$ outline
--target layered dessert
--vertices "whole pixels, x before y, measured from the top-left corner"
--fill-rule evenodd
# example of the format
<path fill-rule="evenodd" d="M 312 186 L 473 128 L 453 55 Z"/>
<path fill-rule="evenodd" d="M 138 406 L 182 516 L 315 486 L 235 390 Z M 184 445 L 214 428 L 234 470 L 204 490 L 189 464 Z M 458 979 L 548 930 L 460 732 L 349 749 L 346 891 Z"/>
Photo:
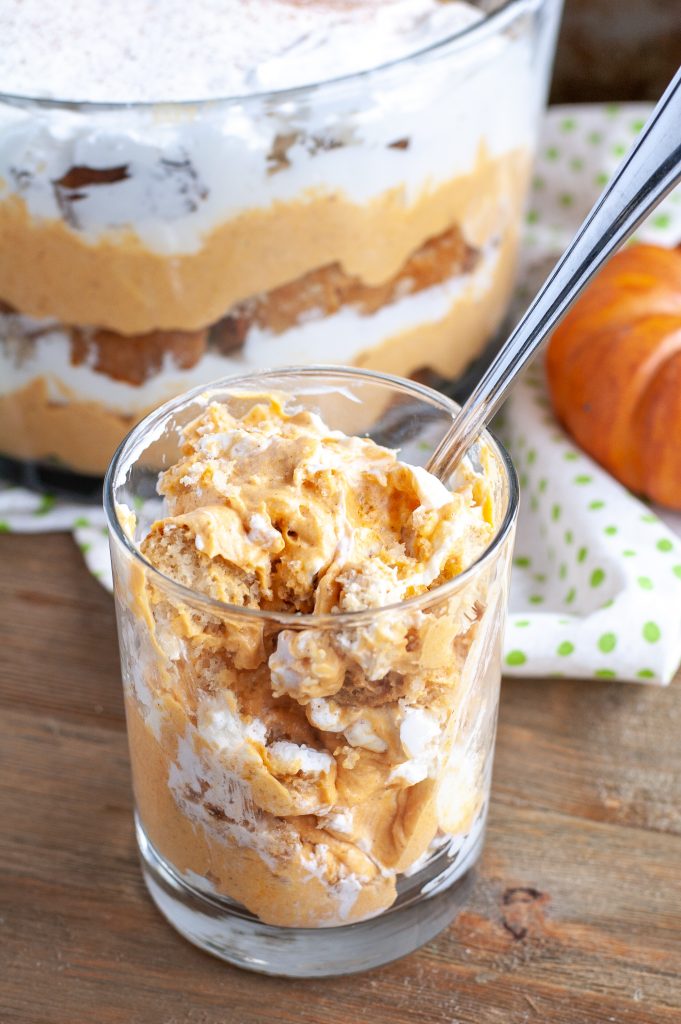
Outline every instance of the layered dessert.
<path fill-rule="evenodd" d="M 559 0 L 528 0 L 489 14 L 490 5 L 443 0 L 219 0 L 191 9 L 178 2 L 105 4 L 102 0 L 0 0 L 0 283 L 0 454 L 61 464 L 89 475 L 103 472 L 117 442 L 146 411 L 190 386 L 264 366 L 314 362 L 355 364 L 410 375 L 427 369 L 449 378 L 461 373 L 499 325 L 511 288 L 519 223 Z"/>
<path fill-rule="evenodd" d="M 451 488 L 371 440 L 329 429 L 317 414 L 273 393 L 250 397 L 240 414 L 214 402 L 182 430 L 179 459 L 159 475 L 162 515 L 140 534 L 133 510 L 119 506 L 118 519 L 141 555 L 118 573 L 117 592 L 129 737 L 138 817 L 147 841 L 175 874 L 196 889 L 231 900 L 268 924 L 302 928 L 340 925 L 374 916 L 392 905 L 403 887 L 437 857 L 451 865 L 446 884 L 471 866 L 461 851 L 479 848 L 489 781 L 499 676 L 498 645 L 506 591 L 490 566 L 449 587 L 488 548 L 499 527 L 493 495 L 498 468 L 483 444 L 477 469 L 464 463 Z"/>

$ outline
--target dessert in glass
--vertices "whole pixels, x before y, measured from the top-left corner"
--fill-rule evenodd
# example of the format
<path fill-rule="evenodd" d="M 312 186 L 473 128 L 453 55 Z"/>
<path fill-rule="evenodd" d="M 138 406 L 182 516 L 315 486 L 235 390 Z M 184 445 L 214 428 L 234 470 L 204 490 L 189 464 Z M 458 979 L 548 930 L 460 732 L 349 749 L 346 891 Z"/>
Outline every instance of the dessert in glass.
<path fill-rule="evenodd" d="M 446 486 L 421 466 L 457 411 L 450 399 L 417 383 L 353 368 L 288 368 L 219 382 L 172 400 L 135 428 L 114 457 L 105 485 L 140 853 L 146 885 L 162 913 L 188 940 L 233 963 L 274 974 L 309 976 L 360 971 L 411 951 L 450 923 L 466 897 L 483 840 L 492 764 L 509 571 L 517 506 L 517 483 L 507 455 L 488 433 L 481 437 Z"/>
<path fill-rule="evenodd" d="M 187 8 L 176 0 L 157 5 L 97 0 L 0 0 L 0 419 L 0 455 L 97 477 L 103 473 L 117 444 L 140 417 L 179 392 L 222 376 L 293 363 L 343 363 L 398 373 L 456 378 L 480 352 L 500 324 L 511 291 L 524 195 L 551 63 L 561 0 L 511 0 L 489 3 L 424 0 L 220 0 Z"/>

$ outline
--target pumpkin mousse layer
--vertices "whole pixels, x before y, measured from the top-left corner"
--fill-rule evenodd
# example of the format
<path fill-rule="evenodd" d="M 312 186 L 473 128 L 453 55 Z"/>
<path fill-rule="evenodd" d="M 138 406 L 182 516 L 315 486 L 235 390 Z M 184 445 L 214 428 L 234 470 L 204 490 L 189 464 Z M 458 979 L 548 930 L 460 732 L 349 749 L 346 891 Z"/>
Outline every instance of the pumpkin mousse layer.
<path fill-rule="evenodd" d="M 509 223 L 515 223 L 524 197 L 529 161 L 522 148 L 493 158 L 483 144 L 472 167 L 433 188 L 427 187 L 407 202 L 403 187 L 390 188 L 361 204 L 339 190 L 309 189 L 287 200 L 240 211 L 207 231 L 193 251 L 164 252 L 144 243 L 133 227 L 107 231 L 94 238 L 74 228 L 67 218 L 34 218 L 24 198 L 13 193 L 0 203 L 0 300 L 34 318 L 50 317 L 64 323 L 98 326 L 129 336 L 155 331 L 200 330 L 218 321 L 238 304 L 286 285 L 292 285 L 309 273 L 334 265 L 346 276 L 368 287 L 384 286 L 402 272 L 412 256 L 429 240 L 455 228 L 472 248 L 481 248 L 502 235 Z"/>
<path fill-rule="evenodd" d="M 442 598 L 432 592 L 471 565 L 489 544 L 496 528 L 486 473 L 463 468 L 453 491 L 370 440 L 329 430 L 315 414 L 289 407 L 277 395 L 256 396 L 239 417 L 215 403 L 183 431 L 182 457 L 158 478 L 165 512 L 138 544 L 146 566 L 138 561 L 119 582 L 119 599 L 141 637 L 126 677 L 126 698 L 135 793 L 141 824 L 156 850 L 190 883 L 237 902 L 269 924 L 302 927 L 339 925 L 368 918 L 393 904 L 399 881 L 453 841 L 479 828 L 488 783 L 482 722 L 490 722 L 479 687 L 472 693 L 489 612 L 482 580 Z M 119 513 L 131 536 L 135 516 L 123 508 Z M 484 447 L 480 463 L 490 465 Z"/>
<path fill-rule="evenodd" d="M 500 324 L 513 285 L 517 238 L 510 228 L 499 246 L 487 253 L 468 244 L 456 227 L 424 242 L 394 277 L 380 285 L 369 287 L 334 264 L 310 272 L 296 281 L 243 301 L 211 327 L 193 331 L 158 330 L 130 336 L 106 329 L 64 325 L 53 319 L 29 317 L 0 302 L 0 330 L 5 340 L 0 353 L 0 448 L 17 458 L 57 462 L 94 476 L 104 474 L 113 452 L 134 424 L 160 403 L 193 386 L 270 363 L 341 362 L 409 377 L 425 369 L 451 379 L 462 373 Z"/>

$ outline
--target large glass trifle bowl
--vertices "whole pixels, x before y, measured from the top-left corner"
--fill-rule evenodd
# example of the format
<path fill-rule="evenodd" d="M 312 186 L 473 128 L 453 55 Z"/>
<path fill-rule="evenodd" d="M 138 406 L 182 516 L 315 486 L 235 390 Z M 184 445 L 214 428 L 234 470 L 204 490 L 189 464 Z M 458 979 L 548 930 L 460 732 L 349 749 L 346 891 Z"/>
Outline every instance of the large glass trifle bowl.
<path fill-rule="evenodd" d="M 265 367 L 319 361 L 454 380 L 481 351 L 500 325 L 512 288 L 524 199 L 552 58 L 561 0 L 513 0 L 495 5 L 419 0 L 347 1 L 260 0 L 204 5 L 188 19 L 166 4 L 163 25 L 140 5 L 39 4 L 29 1 L 13 21 L 0 13 L 4 41 L 0 75 L 0 456 L 100 476 L 123 435 L 151 409 L 191 386 Z M 107 20 L 108 34 L 97 30 L 97 13 Z"/>

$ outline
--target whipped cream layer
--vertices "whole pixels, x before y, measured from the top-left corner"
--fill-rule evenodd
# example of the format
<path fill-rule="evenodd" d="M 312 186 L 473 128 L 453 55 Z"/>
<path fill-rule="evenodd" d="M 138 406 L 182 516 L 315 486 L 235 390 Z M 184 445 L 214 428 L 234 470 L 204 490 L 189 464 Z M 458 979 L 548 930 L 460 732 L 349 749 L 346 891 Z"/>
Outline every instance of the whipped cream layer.
<path fill-rule="evenodd" d="M 76 101 L 121 102 L 150 102 L 210 99 L 310 84 L 372 68 L 408 55 L 462 31 L 484 17 L 473 3 L 436 0 L 204 0 L 190 7 L 181 0 L 116 0 L 114 4 L 101 0 L 0 0 L 0 36 L 4 43 L 0 60 L 0 92 Z"/>
<path fill-rule="evenodd" d="M 542 73 L 531 32 L 525 25 L 518 31 L 487 32 L 477 41 L 450 44 L 411 63 L 380 70 L 363 79 L 287 97 L 253 97 L 225 103 L 101 110 L 24 107 L 0 102 L 0 200 L 19 195 L 35 219 L 62 219 L 92 244 L 105 237 L 135 238 L 152 251 L 162 254 L 197 252 L 211 231 L 243 211 L 272 207 L 279 202 L 304 201 L 309 194 L 340 193 L 360 205 L 392 189 L 399 189 L 407 205 L 451 178 L 473 171 L 482 151 L 491 157 L 532 148 L 536 119 L 544 97 L 537 83 Z M 380 14 L 412 7 L 437 9 L 438 16 L 459 19 L 460 4 L 397 0 L 377 5 Z M 0 59 L 0 82 L 12 78 L 7 61 L 14 61 L 13 48 L 4 42 Z M 373 21 L 350 33 L 356 49 L 361 52 Z M 279 62 L 298 67 L 298 58 L 287 50 Z M 307 16 L 308 5 L 291 5 L 297 16 Z M 87 170 L 85 177 L 70 178 L 74 168 Z M 182 82 L 182 69 L 174 65 L 173 74 Z M 276 9 L 288 5 L 270 0 Z"/>

